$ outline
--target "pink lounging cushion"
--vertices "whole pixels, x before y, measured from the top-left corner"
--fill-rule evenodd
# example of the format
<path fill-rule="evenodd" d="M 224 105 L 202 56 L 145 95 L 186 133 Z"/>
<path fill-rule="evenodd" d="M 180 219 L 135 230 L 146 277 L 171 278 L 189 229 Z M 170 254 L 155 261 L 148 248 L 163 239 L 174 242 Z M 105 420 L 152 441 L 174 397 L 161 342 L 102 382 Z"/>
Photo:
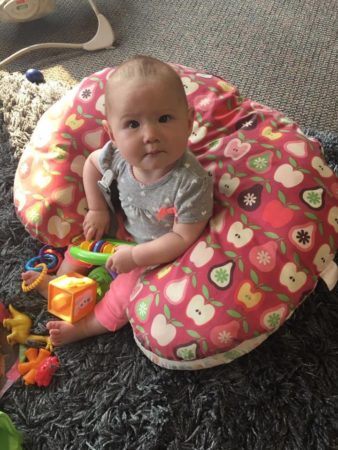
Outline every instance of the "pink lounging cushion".
<path fill-rule="evenodd" d="M 322 157 L 319 142 L 305 137 L 296 124 L 279 112 L 240 97 L 236 89 L 220 78 L 178 65 L 173 65 L 183 80 L 189 102 L 196 110 L 194 127 L 189 146 L 204 167 L 214 175 L 214 216 L 198 241 L 182 256 L 171 264 L 145 274 L 135 287 L 128 310 L 136 342 L 148 357 L 164 367 L 183 369 L 206 367 L 230 361 L 254 348 L 281 325 L 315 286 L 319 275 L 332 260 L 337 246 L 338 220 L 337 179 Z M 43 115 L 20 161 L 15 179 L 14 196 L 18 215 L 30 234 L 45 243 L 61 246 L 80 240 L 86 205 L 82 181 L 82 169 L 87 154 L 105 144 L 107 137 L 100 124 L 104 116 L 104 85 L 112 69 L 108 68 L 89 76 Z"/>

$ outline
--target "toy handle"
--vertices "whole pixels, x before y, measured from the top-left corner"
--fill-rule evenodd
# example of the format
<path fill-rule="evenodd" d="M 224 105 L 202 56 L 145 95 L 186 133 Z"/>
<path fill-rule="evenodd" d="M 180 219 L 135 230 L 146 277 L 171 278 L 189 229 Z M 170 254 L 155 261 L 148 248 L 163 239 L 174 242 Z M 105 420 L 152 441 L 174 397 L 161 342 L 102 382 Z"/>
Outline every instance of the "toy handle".
<path fill-rule="evenodd" d="M 104 265 L 111 254 L 112 253 L 102 253 L 94 252 L 82 249 L 78 246 L 70 247 L 70 255 L 74 258 L 80 261 L 93 265 Z M 137 245 L 133 242 L 131 242 L 113 239 L 106 239 L 106 241 L 116 246 L 121 245 Z"/>

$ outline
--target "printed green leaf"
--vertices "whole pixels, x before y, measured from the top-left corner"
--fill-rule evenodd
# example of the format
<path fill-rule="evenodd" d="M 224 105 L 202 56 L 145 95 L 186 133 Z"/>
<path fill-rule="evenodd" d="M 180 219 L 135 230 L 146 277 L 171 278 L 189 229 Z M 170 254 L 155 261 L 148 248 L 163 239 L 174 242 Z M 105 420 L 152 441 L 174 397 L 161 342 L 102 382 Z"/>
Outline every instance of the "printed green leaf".
<path fill-rule="evenodd" d="M 222 307 L 223 305 L 224 304 L 220 302 L 215 300 L 211 300 L 210 304 L 211 303 L 213 305 L 217 307 Z"/>
<path fill-rule="evenodd" d="M 218 162 L 219 169 L 220 167 L 222 170 L 223 166 L 223 162 L 224 161 L 220 160 Z"/>
<path fill-rule="evenodd" d="M 272 191 L 272 190 L 271 186 L 269 182 L 266 182 L 265 187 L 268 193 L 270 194 Z"/>
<path fill-rule="evenodd" d="M 171 313 L 169 308 L 168 305 L 164 305 L 164 313 L 167 319 L 170 320 L 171 316 Z"/>
<path fill-rule="evenodd" d="M 301 209 L 300 206 L 299 206 L 295 204 L 289 204 L 287 205 L 289 209 L 294 210 L 299 210 Z"/>
<path fill-rule="evenodd" d="M 203 295 L 204 295 L 206 299 L 209 299 L 209 293 L 208 289 L 206 285 L 203 285 L 202 288 Z"/>
<path fill-rule="evenodd" d="M 256 181 L 254 182 L 264 181 L 264 178 L 258 176 L 255 176 L 251 177 L 251 180 Z"/>
<path fill-rule="evenodd" d="M 249 326 L 246 320 L 242 320 L 244 321 L 242 323 L 244 332 L 247 333 L 249 332 Z"/>
<path fill-rule="evenodd" d="M 154 285 L 150 285 L 149 288 L 150 291 L 153 292 L 157 292 L 157 287 Z"/>
<path fill-rule="evenodd" d="M 284 193 L 283 192 L 279 190 L 278 193 L 278 197 L 282 204 L 283 202 L 284 206 L 286 202 L 286 198 Z"/>
<path fill-rule="evenodd" d="M 274 146 L 270 144 L 269 144 L 261 143 L 263 144 L 259 144 L 263 147 L 269 149 L 274 149 Z"/>
<path fill-rule="evenodd" d="M 193 275 L 191 279 L 192 285 L 195 289 L 197 285 L 197 279 L 195 275 Z"/>
<path fill-rule="evenodd" d="M 259 287 L 261 288 L 260 289 L 266 292 L 273 292 L 273 288 L 267 285 L 263 285 Z"/>
<path fill-rule="evenodd" d="M 246 225 L 248 222 L 247 216 L 245 214 L 241 214 L 240 218 L 241 216 L 241 221 Z"/>
<path fill-rule="evenodd" d="M 237 255 L 235 252 L 231 251 L 225 251 L 224 254 L 229 257 L 231 258 L 235 258 Z"/>
<path fill-rule="evenodd" d="M 256 272 L 252 269 L 250 271 L 250 277 L 253 282 L 257 285 L 259 282 L 259 278 Z"/>
<path fill-rule="evenodd" d="M 196 339 L 200 339 L 202 337 L 194 330 L 186 330 L 187 334 Z"/>
<path fill-rule="evenodd" d="M 171 322 L 175 327 L 179 327 L 182 328 L 184 326 L 183 323 L 176 320 L 172 320 Z"/>
<path fill-rule="evenodd" d="M 246 140 L 245 139 L 245 135 L 241 132 L 239 130 L 238 135 L 239 139 L 242 141 Z"/>
<path fill-rule="evenodd" d="M 142 333 L 145 333 L 145 331 L 143 327 L 139 325 L 136 325 L 136 329 Z"/>
<path fill-rule="evenodd" d="M 229 310 L 227 310 L 227 314 L 232 317 L 235 318 L 242 318 L 242 316 L 238 311 L 231 309 Z"/>
<path fill-rule="evenodd" d="M 295 262 L 296 265 L 299 266 L 300 266 L 300 258 L 298 254 L 296 253 L 294 253 L 293 258 Z"/>
<path fill-rule="evenodd" d="M 286 242 L 282 241 L 280 243 L 280 249 L 282 254 L 286 254 L 286 252 L 287 248 L 285 243 Z"/>
<path fill-rule="evenodd" d="M 324 234 L 324 231 L 322 222 L 320 222 L 318 226 L 318 229 L 321 236 L 325 235 Z"/>
<path fill-rule="evenodd" d="M 280 150 L 276 150 L 276 155 L 280 160 L 282 158 L 282 154 Z"/>
<path fill-rule="evenodd" d="M 244 270 L 244 264 L 242 259 L 239 259 L 238 262 L 238 267 L 239 269 L 243 274 Z"/>
<path fill-rule="evenodd" d="M 202 343 L 202 349 L 204 353 L 207 353 L 208 349 L 208 345 L 206 340 L 205 339 Z"/>
<path fill-rule="evenodd" d="M 279 239 L 279 235 L 275 233 L 271 232 L 264 232 L 264 234 L 268 237 L 272 239 Z"/>
<path fill-rule="evenodd" d="M 183 266 L 182 269 L 183 272 L 187 274 L 191 274 L 192 272 L 192 271 L 189 267 L 185 266 Z"/>
<path fill-rule="evenodd" d="M 310 212 L 306 212 L 308 213 L 305 213 L 305 216 L 312 220 L 318 220 L 318 216 L 317 218 L 316 214 Z"/>
<path fill-rule="evenodd" d="M 158 306 L 159 305 L 160 297 L 159 293 L 157 293 L 155 297 L 155 305 Z"/>
<path fill-rule="evenodd" d="M 81 105 L 80 104 L 77 108 L 77 112 L 81 115 L 83 114 L 83 109 Z"/>
<path fill-rule="evenodd" d="M 290 302 L 290 299 L 286 294 L 280 293 L 278 294 L 277 295 L 277 296 L 281 301 L 286 302 Z"/>
<path fill-rule="evenodd" d="M 297 163 L 296 160 L 291 157 L 288 158 L 290 159 L 288 159 L 291 166 L 295 168 L 297 167 Z"/>
<path fill-rule="evenodd" d="M 227 170 L 230 174 L 234 174 L 235 172 L 234 168 L 233 166 L 229 164 L 228 166 L 227 164 Z"/>

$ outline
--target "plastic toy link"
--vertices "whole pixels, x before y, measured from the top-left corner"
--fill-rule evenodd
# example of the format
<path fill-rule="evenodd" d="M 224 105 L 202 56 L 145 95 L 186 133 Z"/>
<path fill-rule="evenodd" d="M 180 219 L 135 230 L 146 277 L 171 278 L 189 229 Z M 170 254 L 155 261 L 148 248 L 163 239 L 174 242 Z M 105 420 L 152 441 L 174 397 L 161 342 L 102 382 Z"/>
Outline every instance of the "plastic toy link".
<path fill-rule="evenodd" d="M 113 239 L 105 239 L 107 240 L 91 241 L 86 241 L 82 242 L 79 246 L 75 246 L 70 248 L 70 252 L 71 256 L 78 260 L 92 265 L 96 265 L 100 266 L 105 264 L 110 255 L 114 253 L 119 245 L 137 245 L 133 242 L 131 242 Z"/>
<path fill-rule="evenodd" d="M 41 263 L 34 267 L 36 268 L 41 267 L 42 269 L 39 275 L 31 284 L 27 285 L 24 280 L 22 283 L 22 291 L 26 293 L 36 288 L 42 281 L 47 273 L 48 269 L 47 265 L 45 263 Z"/>

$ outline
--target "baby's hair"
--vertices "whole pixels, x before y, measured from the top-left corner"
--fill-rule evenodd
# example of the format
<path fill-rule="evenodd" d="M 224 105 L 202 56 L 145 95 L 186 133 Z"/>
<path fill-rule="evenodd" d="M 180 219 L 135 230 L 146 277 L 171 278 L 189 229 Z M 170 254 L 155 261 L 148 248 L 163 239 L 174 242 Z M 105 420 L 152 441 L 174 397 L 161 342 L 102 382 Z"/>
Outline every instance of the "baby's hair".
<path fill-rule="evenodd" d="M 144 55 L 137 55 L 122 63 L 111 75 L 108 80 L 106 86 L 106 99 L 105 103 L 106 107 L 106 114 L 107 116 L 114 84 L 117 82 L 123 83 L 124 80 L 141 79 L 148 80 L 152 78 L 160 78 L 170 83 L 184 103 L 188 107 L 187 100 L 183 84 L 179 76 L 170 65 L 155 58 Z"/>

